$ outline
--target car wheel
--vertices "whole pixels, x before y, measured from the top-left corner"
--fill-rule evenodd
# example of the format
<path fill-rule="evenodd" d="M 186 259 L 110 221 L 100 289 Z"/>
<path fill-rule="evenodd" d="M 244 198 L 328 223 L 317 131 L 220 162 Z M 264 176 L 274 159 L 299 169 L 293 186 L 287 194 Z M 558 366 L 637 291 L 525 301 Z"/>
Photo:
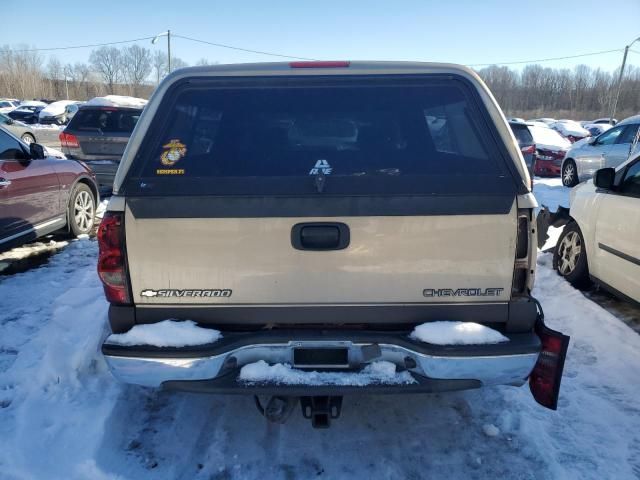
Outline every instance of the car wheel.
<path fill-rule="evenodd" d="M 28 133 L 24 133 L 21 137 L 21 139 L 24 143 L 28 145 L 32 143 L 35 143 L 35 138 L 32 134 Z"/>
<path fill-rule="evenodd" d="M 586 249 L 583 236 L 577 224 L 578 223 L 572 222 L 565 227 L 559 239 L 554 252 L 553 265 L 559 275 L 563 277 L 572 284 L 576 288 L 586 288 L 590 283 Z"/>
<path fill-rule="evenodd" d="M 68 209 L 69 229 L 70 233 L 74 236 L 91 233 L 95 220 L 95 210 L 96 212 L 95 198 L 90 188 L 86 184 L 80 183 L 73 188 Z"/>
<path fill-rule="evenodd" d="M 569 160 L 563 164 L 561 175 L 562 177 L 562 182 L 565 187 L 572 187 L 578 184 L 578 180 L 577 169 L 575 162 L 573 160 Z"/>

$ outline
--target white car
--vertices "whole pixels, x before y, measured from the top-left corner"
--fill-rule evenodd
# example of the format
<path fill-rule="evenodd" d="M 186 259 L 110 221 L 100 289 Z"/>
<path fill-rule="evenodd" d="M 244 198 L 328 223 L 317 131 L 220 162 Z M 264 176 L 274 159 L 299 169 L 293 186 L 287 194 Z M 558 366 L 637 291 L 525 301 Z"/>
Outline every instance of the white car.
<path fill-rule="evenodd" d="M 615 294 L 634 302 L 640 302 L 640 155 L 636 155 L 616 168 L 605 168 L 597 171 L 593 180 L 574 188 L 571 193 L 570 208 L 570 219 L 559 238 L 554 255 L 554 266 L 560 274 L 576 287 L 585 287 L 592 281 Z"/>
<path fill-rule="evenodd" d="M 547 125 L 551 125 L 552 123 L 556 122 L 556 120 L 552 118 L 545 117 L 543 118 L 538 118 L 529 120 L 528 123 L 534 123 L 538 122 L 543 123 Z"/>
<path fill-rule="evenodd" d="M 570 120 L 560 120 L 549 125 L 553 129 L 559 132 L 562 136 L 566 138 L 572 143 L 576 142 L 591 135 L 589 131 L 584 128 L 577 122 Z"/>
<path fill-rule="evenodd" d="M 17 108 L 19 104 L 18 102 L 11 100 L 0 100 L 0 113 L 7 113 Z"/>
<path fill-rule="evenodd" d="M 55 124 L 62 125 L 67 123 L 75 114 L 79 108 L 80 102 L 73 100 L 63 100 L 61 101 L 53 102 L 40 111 L 39 116 L 39 123 L 44 124 Z"/>

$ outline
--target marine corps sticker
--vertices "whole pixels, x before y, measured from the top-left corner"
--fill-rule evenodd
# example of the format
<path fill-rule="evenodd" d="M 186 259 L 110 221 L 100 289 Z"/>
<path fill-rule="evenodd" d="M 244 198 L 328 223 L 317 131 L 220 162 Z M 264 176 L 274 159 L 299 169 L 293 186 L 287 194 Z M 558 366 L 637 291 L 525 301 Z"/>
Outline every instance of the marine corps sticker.
<path fill-rule="evenodd" d="M 164 150 L 160 158 L 162 165 L 168 166 L 172 166 L 178 162 L 182 158 L 186 155 L 187 149 L 185 145 L 181 143 L 179 139 L 172 139 L 171 141 L 163 146 Z"/>

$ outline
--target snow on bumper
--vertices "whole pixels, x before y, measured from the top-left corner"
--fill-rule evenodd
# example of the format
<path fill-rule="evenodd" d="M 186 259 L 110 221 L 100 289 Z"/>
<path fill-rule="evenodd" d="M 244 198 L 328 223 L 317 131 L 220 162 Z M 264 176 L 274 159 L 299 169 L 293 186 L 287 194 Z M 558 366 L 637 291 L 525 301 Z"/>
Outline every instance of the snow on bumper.
<path fill-rule="evenodd" d="M 395 364 L 399 371 L 408 371 L 416 380 L 424 379 L 480 382 L 479 385 L 520 385 L 524 383 L 535 365 L 541 348 L 539 339 L 534 333 L 509 335 L 509 342 L 491 345 L 438 346 L 412 340 L 406 334 L 388 333 L 338 332 L 329 338 L 324 334 L 314 335 L 306 332 L 282 334 L 265 332 L 258 334 L 238 334 L 224 333 L 223 339 L 213 344 L 196 347 L 174 348 L 140 347 L 110 344 L 107 339 L 102 348 L 104 356 L 114 376 L 123 382 L 158 388 L 167 382 L 211 381 L 232 376 L 241 391 L 242 383 L 236 379 L 242 366 L 261 361 L 270 365 L 285 364 L 304 369 L 323 369 L 361 371 L 373 362 L 385 361 Z M 323 349 L 341 350 L 347 359 L 345 365 L 304 365 L 296 362 L 296 350 L 319 350 Z M 396 385 L 400 391 L 405 385 Z"/>

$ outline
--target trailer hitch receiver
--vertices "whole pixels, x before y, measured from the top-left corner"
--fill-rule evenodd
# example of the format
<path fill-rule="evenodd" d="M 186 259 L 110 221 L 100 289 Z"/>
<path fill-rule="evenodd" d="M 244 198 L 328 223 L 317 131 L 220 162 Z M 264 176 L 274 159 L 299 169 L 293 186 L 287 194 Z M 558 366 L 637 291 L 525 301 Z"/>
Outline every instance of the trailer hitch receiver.
<path fill-rule="evenodd" d="M 303 416 L 311 421 L 313 428 L 330 428 L 331 419 L 335 419 L 339 417 L 341 413 L 342 401 L 343 397 L 339 396 L 312 396 L 310 397 L 301 397 L 300 400 Z"/>

